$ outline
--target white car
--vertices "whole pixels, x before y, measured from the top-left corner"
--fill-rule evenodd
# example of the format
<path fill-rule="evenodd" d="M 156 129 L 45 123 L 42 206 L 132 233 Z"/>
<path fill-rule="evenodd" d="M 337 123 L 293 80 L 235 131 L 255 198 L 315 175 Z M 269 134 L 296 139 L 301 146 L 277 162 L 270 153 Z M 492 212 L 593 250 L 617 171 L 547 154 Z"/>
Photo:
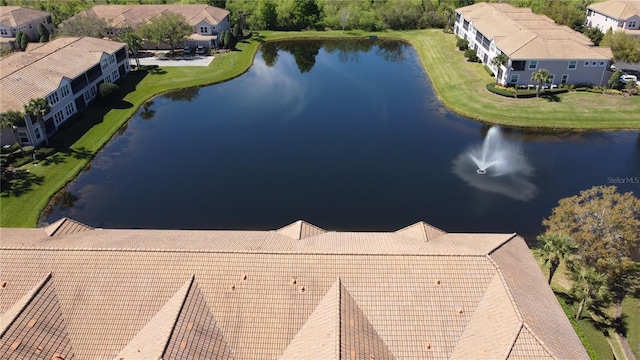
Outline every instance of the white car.
<path fill-rule="evenodd" d="M 627 82 L 637 83 L 638 81 L 636 76 L 634 75 L 630 75 L 624 74 L 626 75 L 622 75 L 619 80 L 622 83 L 629 83 Z"/>

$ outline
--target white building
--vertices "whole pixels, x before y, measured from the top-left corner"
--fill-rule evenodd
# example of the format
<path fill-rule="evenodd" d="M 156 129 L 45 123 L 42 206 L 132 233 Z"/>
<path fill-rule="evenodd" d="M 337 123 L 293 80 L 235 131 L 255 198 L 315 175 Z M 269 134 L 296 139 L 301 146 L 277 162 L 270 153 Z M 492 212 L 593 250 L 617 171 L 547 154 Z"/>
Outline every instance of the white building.
<path fill-rule="evenodd" d="M 12 110 L 22 112 L 25 104 L 35 98 L 46 98 L 52 108 L 44 118 L 45 129 L 36 120 L 25 116 L 25 125 L 18 127 L 18 134 L 23 145 L 39 145 L 44 139 L 43 133 L 52 134 L 68 119 L 86 107 L 97 96 L 99 84 L 104 82 L 111 83 L 126 75 L 131 70 L 125 44 L 113 41 L 86 37 L 62 37 L 46 43 L 30 43 L 25 52 L 18 52 L 0 60 L 0 113 Z M 8 129 L 2 129 L 2 145 L 13 144 L 16 140 Z"/>
<path fill-rule="evenodd" d="M 600 2 L 592 4 L 587 7 L 587 18 L 586 23 L 587 27 L 596 28 L 600 29 L 605 34 L 610 28 L 614 31 L 621 31 L 634 36 L 640 36 L 640 0 L 607 0 L 609 1 Z"/>
<path fill-rule="evenodd" d="M 481 61 L 491 68 L 499 84 L 532 85 L 531 74 L 539 69 L 548 69 L 552 76 L 552 81 L 547 85 L 557 85 L 566 83 L 603 85 L 609 80 L 608 71 L 613 54 L 610 48 L 595 46 L 588 37 L 565 26 L 558 25 L 547 16 L 534 14 L 529 8 L 517 8 L 505 3 L 487 3 L 483 2 L 457 9 L 454 31 L 458 36 L 469 41 L 469 47 L 475 50 Z M 509 62 L 502 66 L 493 66 L 492 61 L 500 52 L 507 56 Z"/>

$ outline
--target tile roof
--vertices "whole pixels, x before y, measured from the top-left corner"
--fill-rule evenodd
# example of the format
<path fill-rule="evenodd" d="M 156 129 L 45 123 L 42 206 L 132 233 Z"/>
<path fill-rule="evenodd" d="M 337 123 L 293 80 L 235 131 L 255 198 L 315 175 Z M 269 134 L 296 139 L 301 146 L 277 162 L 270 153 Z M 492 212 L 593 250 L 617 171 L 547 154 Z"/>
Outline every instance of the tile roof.
<path fill-rule="evenodd" d="M 30 44 L 25 52 L 17 52 L 0 60 L 0 112 L 11 110 L 22 111 L 23 107 L 30 99 L 38 97 L 45 97 L 59 87 L 63 78 L 73 79 L 100 62 L 103 53 L 113 54 L 126 44 L 113 41 L 87 37 L 62 37 L 43 44 Z"/>
<path fill-rule="evenodd" d="M 103 359 L 136 358 L 140 354 L 167 357 L 255 359 L 297 357 L 313 349 L 315 358 L 377 358 L 413 359 L 478 358 L 490 353 L 500 358 L 534 355 L 546 352 L 557 358 L 578 359 L 588 357 L 522 238 L 512 234 L 443 234 L 426 241 L 424 237 L 413 238 L 399 233 L 322 232 L 299 240 L 275 231 L 207 231 L 83 229 L 79 232 L 47 234 L 45 229 L 1 229 L 0 257 L 2 261 L 0 311 L 2 322 L 16 312 L 45 277 L 55 291 L 65 330 L 76 359 Z M 307 226 L 300 222 L 291 225 L 297 229 Z M 413 225 L 425 229 L 425 223 Z"/>
<path fill-rule="evenodd" d="M 176 13 L 182 15 L 190 25 L 194 26 L 203 21 L 207 21 L 210 24 L 217 24 L 230 14 L 228 10 L 203 4 L 183 5 L 178 4 L 174 5 L 159 4 L 157 5 L 96 5 L 89 9 L 79 13 L 79 16 L 88 16 L 104 18 L 110 26 L 115 28 L 120 27 L 128 27 L 135 28 L 166 12 Z"/>
<path fill-rule="evenodd" d="M 10 27 L 17 27 L 21 25 L 26 24 L 31 22 L 51 15 L 49 12 L 17 6 L 0 6 L 0 24 Z"/>
<path fill-rule="evenodd" d="M 505 3 L 491 3 L 481 2 L 455 10 L 464 16 L 464 19 L 471 21 L 473 26 L 486 37 L 495 40 L 497 47 L 512 59 L 611 59 L 613 56 L 610 48 L 594 46 L 588 37 L 573 30 L 566 26 L 557 25 L 554 21 L 546 16 L 535 14 L 529 8 L 517 8 Z"/>
<path fill-rule="evenodd" d="M 51 273 L 27 294 L 2 316 L 2 330 L 0 334 L 0 359 L 22 359 L 29 358 L 52 359 L 74 359 L 74 353 L 66 330 L 64 317 L 59 306 L 59 301 L 54 288 Z"/>
<path fill-rule="evenodd" d="M 640 1 L 636 0 L 609 0 L 607 1 L 599 2 L 590 4 L 587 8 L 616 19 L 623 20 L 629 19 L 634 16 L 640 16 Z"/>

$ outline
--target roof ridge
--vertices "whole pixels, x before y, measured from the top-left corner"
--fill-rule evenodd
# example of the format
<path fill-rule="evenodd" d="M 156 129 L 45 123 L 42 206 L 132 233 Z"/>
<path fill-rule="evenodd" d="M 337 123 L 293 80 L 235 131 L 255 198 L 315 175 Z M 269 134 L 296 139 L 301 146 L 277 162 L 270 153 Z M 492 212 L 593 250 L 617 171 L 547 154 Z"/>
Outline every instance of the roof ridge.
<path fill-rule="evenodd" d="M 46 276 L 20 299 L 0 317 L 0 338 L 4 337 L 5 333 L 9 328 L 26 308 L 32 301 L 52 277 L 52 273 L 48 273 Z M 9 317 L 10 321 L 5 322 Z"/>
<path fill-rule="evenodd" d="M 526 328 L 529 333 L 545 350 L 549 355 L 555 359 L 559 359 L 554 353 L 546 344 L 543 340 L 539 338 L 527 322 L 523 322 L 523 328 Z"/>
<path fill-rule="evenodd" d="M 133 359 L 137 358 L 160 359 L 166 350 L 176 325 L 179 316 L 183 308 L 190 289 L 194 282 L 195 275 L 193 273 L 188 281 L 183 284 L 174 294 L 138 332 L 118 354 L 114 359 Z"/>
<path fill-rule="evenodd" d="M 503 272 L 499 264 L 496 263 L 494 259 L 491 258 L 490 254 L 486 255 L 486 256 L 489 261 L 495 266 L 497 275 L 498 275 L 503 285 L 508 296 L 512 306 L 517 315 L 520 322 L 524 323 L 524 319 L 519 309 L 507 282 Z"/>

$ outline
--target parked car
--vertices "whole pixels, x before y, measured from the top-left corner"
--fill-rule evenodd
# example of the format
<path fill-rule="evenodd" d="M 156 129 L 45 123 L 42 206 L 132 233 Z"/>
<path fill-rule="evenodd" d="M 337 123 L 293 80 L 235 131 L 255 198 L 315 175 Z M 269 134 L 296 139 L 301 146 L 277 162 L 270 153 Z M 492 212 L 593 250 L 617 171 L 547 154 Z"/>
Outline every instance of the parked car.
<path fill-rule="evenodd" d="M 636 76 L 635 75 L 631 75 L 625 74 L 621 76 L 619 80 L 622 83 L 629 83 L 627 82 L 637 83 L 638 81 Z"/>
<path fill-rule="evenodd" d="M 198 45 L 196 49 L 196 54 L 202 55 L 205 54 L 206 50 L 205 50 L 204 46 Z"/>
<path fill-rule="evenodd" d="M 192 49 L 190 47 L 186 46 L 183 49 L 183 53 L 184 55 L 188 55 L 192 54 Z"/>

